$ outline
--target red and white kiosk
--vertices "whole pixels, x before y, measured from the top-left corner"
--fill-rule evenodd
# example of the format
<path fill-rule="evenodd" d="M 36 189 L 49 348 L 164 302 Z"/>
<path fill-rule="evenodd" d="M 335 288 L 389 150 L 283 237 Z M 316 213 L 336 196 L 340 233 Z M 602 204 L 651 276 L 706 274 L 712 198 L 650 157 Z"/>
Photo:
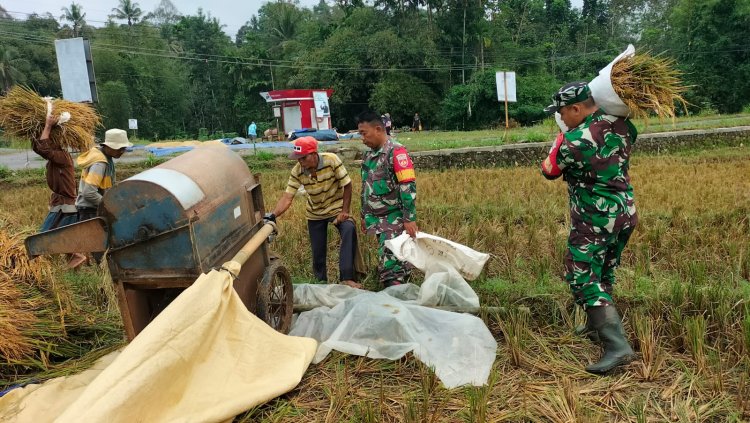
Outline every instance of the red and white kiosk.
<path fill-rule="evenodd" d="M 274 103 L 275 117 L 281 118 L 283 131 L 286 135 L 295 130 L 309 128 L 320 129 L 331 129 L 332 124 L 328 99 L 333 93 L 333 89 L 288 89 L 286 90 L 277 90 L 260 93 L 268 103 Z M 279 110 L 278 116 L 276 110 Z"/>

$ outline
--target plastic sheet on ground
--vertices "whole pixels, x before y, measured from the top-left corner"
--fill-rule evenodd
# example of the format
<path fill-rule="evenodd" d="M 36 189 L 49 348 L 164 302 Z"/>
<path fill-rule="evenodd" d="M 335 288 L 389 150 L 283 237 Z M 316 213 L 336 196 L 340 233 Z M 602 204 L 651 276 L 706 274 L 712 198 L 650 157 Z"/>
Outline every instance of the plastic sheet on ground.
<path fill-rule="evenodd" d="M 308 128 L 296 130 L 290 135 L 289 139 L 293 141 L 298 138 L 305 136 L 310 136 L 314 138 L 318 141 L 331 141 L 338 140 L 338 136 L 337 132 L 331 129 L 319 129 Z"/>
<path fill-rule="evenodd" d="M 291 390 L 299 383 L 313 356 L 317 345 L 314 340 L 283 335 L 275 331 L 247 310 L 232 286 L 232 279 L 228 272 L 213 271 L 203 275 L 174 301 L 120 353 L 103 358 L 90 369 L 77 375 L 54 379 L 40 385 L 31 385 L 11 391 L 0 399 L 0 422 L 218 422 L 223 421 Z M 231 262 L 224 265 L 235 273 L 239 271 L 238 263 Z"/>
<path fill-rule="evenodd" d="M 397 359 L 410 352 L 427 365 L 433 367 L 437 376 L 448 389 L 468 384 L 478 386 L 486 384 L 495 358 L 497 346 L 495 339 L 480 318 L 469 314 L 453 312 L 432 307 L 441 307 L 475 311 L 479 306 L 478 297 L 461 275 L 476 278 L 489 257 L 462 245 L 419 232 L 415 241 L 405 235 L 394 240 L 394 252 L 412 260 L 412 264 L 424 271 L 426 276 L 421 287 L 411 284 L 393 286 L 379 292 L 371 292 L 340 285 L 322 285 L 300 284 L 294 287 L 295 307 L 314 308 L 299 315 L 292 326 L 291 335 L 311 337 L 321 342 L 312 362 L 319 363 L 333 350 L 372 358 Z"/>
<path fill-rule="evenodd" d="M 250 142 L 238 144 L 227 144 L 219 140 L 201 142 L 197 141 L 173 142 L 156 143 L 143 146 L 134 146 L 133 150 L 143 149 L 157 157 L 186 152 L 198 147 L 210 147 L 221 146 L 235 150 L 278 148 L 287 148 L 291 150 L 293 146 L 291 142 L 257 142 L 254 144 Z M 320 141 L 319 145 L 326 145 L 337 144 L 337 141 Z"/>

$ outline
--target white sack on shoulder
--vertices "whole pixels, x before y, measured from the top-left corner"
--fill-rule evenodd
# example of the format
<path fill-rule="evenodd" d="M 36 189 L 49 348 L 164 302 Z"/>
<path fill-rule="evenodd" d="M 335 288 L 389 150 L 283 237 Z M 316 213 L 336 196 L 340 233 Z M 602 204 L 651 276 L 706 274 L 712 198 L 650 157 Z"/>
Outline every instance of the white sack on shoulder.
<path fill-rule="evenodd" d="M 635 55 L 635 48 L 631 43 L 624 52 L 619 55 L 603 69 L 599 73 L 589 84 L 592 95 L 596 103 L 600 107 L 608 114 L 621 117 L 628 117 L 630 113 L 629 109 L 616 93 L 611 82 L 611 72 L 614 64 L 626 57 L 631 57 Z"/>

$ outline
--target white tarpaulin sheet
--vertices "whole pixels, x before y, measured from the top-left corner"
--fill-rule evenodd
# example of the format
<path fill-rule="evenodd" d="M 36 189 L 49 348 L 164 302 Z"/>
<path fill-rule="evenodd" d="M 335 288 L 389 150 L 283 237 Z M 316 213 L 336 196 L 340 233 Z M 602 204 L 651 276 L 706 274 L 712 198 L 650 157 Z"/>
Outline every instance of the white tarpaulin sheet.
<path fill-rule="evenodd" d="M 11 391 L 0 399 L 0 421 L 7 422 L 216 422 L 223 421 L 291 390 L 299 383 L 312 358 L 317 346 L 313 339 L 287 336 L 275 331 L 247 310 L 232 286 L 232 279 L 228 272 L 213 271 L 203 275 L 174 301 L 120 353 L 104 357 L 90 370 L 71 377 L 53 379 L 41 385 L 31 385 Z M 239 270 L 239 264 L 231 262 L 224 265 L 236 274 Z"/>
<path fill-rule="evenodd" d="M 407 259 L 427 275 L 421 287 L 411 284 L 393 286 L 377 293 L 355 289 L 340 285 L 295 285 L 295 305 L 314 309 L 300 314 L 293 325 L 290 335 L 312 337 L 321 342 L 313 361 L 320 362 L 333 350 L 362 356 L 395 360 L 410 352 L 433 369 L 447 389 L 468 384 L 480 386 L 486 383 L 495 359 L 497 343 L 482 320 L 472 315 L 441 310 L 424 306 L 443 306 L 474 310 L 479 308 L 478 297 L 461 275 L 477 278 L 488 258 L 487 254 L 480 253 L 459 244 L 419 232 L 416 240 L 403 235 L 393 240 L 389 246 L 400 259 Z"/>

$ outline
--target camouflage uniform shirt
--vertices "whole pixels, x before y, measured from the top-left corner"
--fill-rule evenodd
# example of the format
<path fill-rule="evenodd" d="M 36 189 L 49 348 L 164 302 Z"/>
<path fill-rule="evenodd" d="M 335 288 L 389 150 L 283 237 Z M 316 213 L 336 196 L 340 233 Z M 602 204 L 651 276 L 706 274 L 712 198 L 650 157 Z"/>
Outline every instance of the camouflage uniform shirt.
<path fill-rule="evenodd" d="M 557 155 L 557 163 L 568 186 L 572 227 L 577 231 L 583 233 L 612 233 L 635 226 L 637 219 L 633 190 L 628 173 L 631 149 L 637 135 L 636 129 L 629 120 L 605 114 L 600 110 L 586 118 L 582 124 L 566 133 Z"/>
<path fill-rule="evenodd" d="M 367 233 L 376 234 L 387 232 L 402 232 L 404 221 L 411 222 L 416 221 L 416 191 L 415 174 L 412 162 L 405 148 L 401 145 L 388 140 L 380 149 L 367 151 L 364 156 L 361 169 L 362 183 L 362 208 L 361 212 Z"/>

